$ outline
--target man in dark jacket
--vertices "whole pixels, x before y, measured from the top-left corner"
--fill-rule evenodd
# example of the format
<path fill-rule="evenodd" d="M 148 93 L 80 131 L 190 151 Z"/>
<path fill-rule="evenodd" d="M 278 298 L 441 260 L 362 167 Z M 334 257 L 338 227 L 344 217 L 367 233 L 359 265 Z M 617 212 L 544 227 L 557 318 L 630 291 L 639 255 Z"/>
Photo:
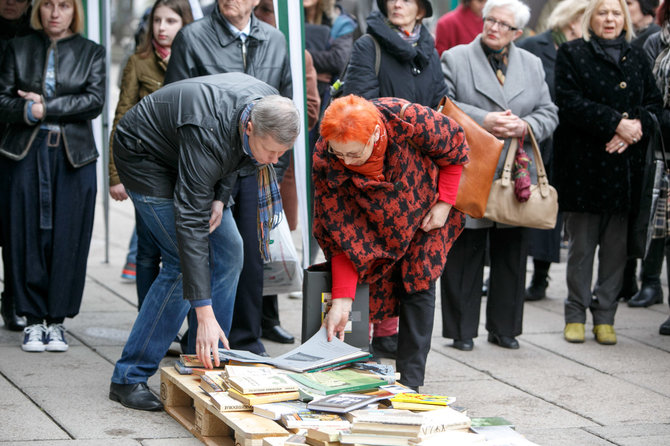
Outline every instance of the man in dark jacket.
<path fill-rule="evenodd" d="M 232 72 L 242 72 L 252 76 L 277 89 L 282 96 L 292 97 L 292 87 L 286 40 L 281 32 L 258 19 L 251 13 L 258 0 L 218 0 L 218 5 L 210 15 L 183 28 L 174 39 L 164 84 L 191 77 Z M 265 348 L 260 340 L 263 303 L 263 262 L 259 255 L 257 235 L 255 230 L 257 186 L 253 169 L 242 169 L 233 188 L 233 197 L 235 204 L 232 211 L 244 243 L 244 261 L 235 302 L 235 317 L 228 337 L 232 348 L 246 350 L 259 354 L 265 353 Z M 276 341 L 290 343 L 294 342 L 294 337 L 277 325 L 266 332 Z M 290 158 L 285 155 L 277 166 L 277 175 L 281 179 Z M 192 350 L 194 337 L 190 334 L 188 350 Z M 192 311 L 189 317 L 189 325 L 196 324 Z M 266 309 L 277 306 L 275 301 L 273 305 L 265 305 Z"/>
<path fill-rule="evenodd" d="M 195 78 L 171 84 L 146 97 L 123 116 L 116 129 L 113 152 L 119 175 L 138 213 L 144 220 L 161 250 L 162 267 L 143 303 L 120 359 L 116 364 L 110 389 L 110 399 L 139 410 L 159 410 L 163 405 L 146 387 L 147 378 L 154 374 L 190 308 L 194 309 L 198 322 L 196 352 L 206 366 L 211 369 L 210 353 L 217 353 L 220 341 L 228 349 L 228 342 L 224 333 L 230 328 L 235 291 L 242 264 L 242 242 L 229 208 L 223 209 L 230 196 L 230 184 L 240 170 L 250 168 L 258 172 L 258 179 L 268 179 L 256 190 L 272 192 L 259 194 L 257 207 L 260 223 L 254 222 L 255 234 L 264 241 L 281 208 L 274 170 L 270 166 L 292 146 L 299 132 L 299 114 L 290 99 L 279 96 L 277 90 L 254 78 L 239 72 Z"/>

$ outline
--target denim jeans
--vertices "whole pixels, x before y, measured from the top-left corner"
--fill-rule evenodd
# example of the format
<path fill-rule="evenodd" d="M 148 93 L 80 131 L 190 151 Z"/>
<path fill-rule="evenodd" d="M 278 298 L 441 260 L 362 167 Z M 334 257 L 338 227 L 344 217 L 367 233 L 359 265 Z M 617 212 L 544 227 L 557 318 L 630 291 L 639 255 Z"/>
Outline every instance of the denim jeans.
<path fill-rule="evenodd" d="M 183 299 L 182 286 L 182 276 L 177 245 L 173 199 L 152 197 L 128 191 L 137 212 L 143 220 L 160 248 L 162 259 L 162 266 L 158 276 L 152 285 L 141 307 L 123 351 L 121 358 L 117 361 L 111 381 L 120 384 L 131 384 L 144 382 L 155 373 L 161 361 L 178 332 L 190 307 L 189 302 Z M 230 328 L 236 290 L 243 259 L 242 242 L 230 210 L 224 209 L 221 224 L 209 237 L 210 243 L 210 257 L 212 304 L 217 321 L 227 335 Z"/>
<path fill-rule="evenodd" d="M 128 252 L 126 259 L 126 264 L 136 264 L 137 260 L 137 254 L 138 240 L 137 231 L 134 227 L 129 243 Z"/>

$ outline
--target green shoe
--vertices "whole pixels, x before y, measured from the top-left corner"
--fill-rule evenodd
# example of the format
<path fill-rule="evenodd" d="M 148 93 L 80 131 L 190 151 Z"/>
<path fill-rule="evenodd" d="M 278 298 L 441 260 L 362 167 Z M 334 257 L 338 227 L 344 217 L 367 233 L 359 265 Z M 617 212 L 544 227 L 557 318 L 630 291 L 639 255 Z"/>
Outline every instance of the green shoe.
<path fill-rule="evenodd" d="M 581 323 L 567 323 L 564 330 L 564 337 L 568 342 L 575 343 L 583 343 L 585 340 L 585 324 Z"/>
<path fill-rule="evenodd" d="M 615 331 L 612 325 L 605 324 L 594 325 L 593 332 L 595 335 L 597 342 L 603 345 L 613 345 L 617 343 Z"/>

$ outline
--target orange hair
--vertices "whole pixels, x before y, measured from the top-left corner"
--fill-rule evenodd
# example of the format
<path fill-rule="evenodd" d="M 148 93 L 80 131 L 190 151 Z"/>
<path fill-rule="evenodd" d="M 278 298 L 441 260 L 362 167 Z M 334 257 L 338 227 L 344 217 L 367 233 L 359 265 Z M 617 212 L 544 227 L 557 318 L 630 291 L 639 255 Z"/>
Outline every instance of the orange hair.
<path fill-rule="evenodd" d="M 349 95 L 334 100 L 325 111 L 321 122 L 320 131 L 322 139 L 326 141 L 334 140 L 347 143 L 346 142 L 354 141 L 366 144 L 379 121 L 381 115 L 376 106 L 369 101 L 361 97 L 353 95 Z"/>

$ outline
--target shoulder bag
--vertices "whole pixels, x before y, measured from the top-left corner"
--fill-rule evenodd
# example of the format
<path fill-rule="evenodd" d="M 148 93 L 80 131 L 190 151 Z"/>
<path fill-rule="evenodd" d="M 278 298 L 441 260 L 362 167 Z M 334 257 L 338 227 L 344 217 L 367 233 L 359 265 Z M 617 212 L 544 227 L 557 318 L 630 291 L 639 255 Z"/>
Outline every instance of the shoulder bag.
<path fill-rule="evenodd" d="M 531 140 L 537 172 L 538 183 L 530 186 L 531 195 L 528 201 L 522 203 L 517 200 L 514 190 L 514 183 L 511 179 L 513 162 L 518 148 L 518 139 L 514 138 L 509 146 L 504 165 L 501 178 L 495 180 L 492 185 L 484 217 L 496 222 L 510 225 L 542 229 L 553 229 L 556 224 L 558 209 L 558 196 L 556 190 L 549 184 L 539 148 L 531 127 L 527 126 Z"/>

